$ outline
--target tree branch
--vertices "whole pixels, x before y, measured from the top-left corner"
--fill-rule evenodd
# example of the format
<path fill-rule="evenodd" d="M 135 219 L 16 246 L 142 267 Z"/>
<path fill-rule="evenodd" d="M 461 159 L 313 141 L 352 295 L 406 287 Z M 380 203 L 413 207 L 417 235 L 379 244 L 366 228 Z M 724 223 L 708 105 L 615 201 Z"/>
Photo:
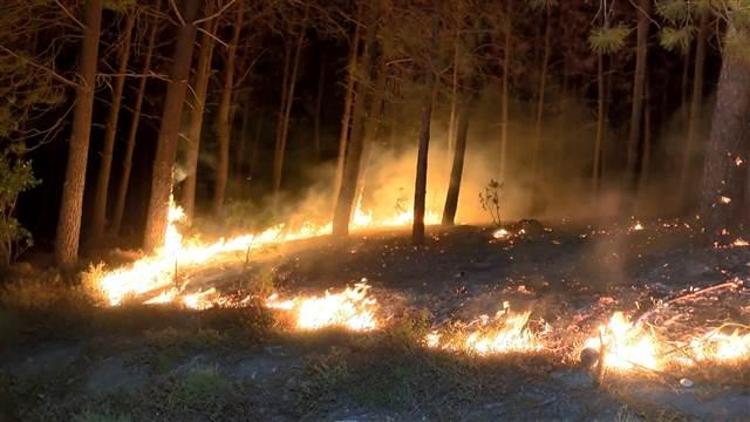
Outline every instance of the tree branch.
<path fill-rule="evenodd" d="M 79 26 L 82 30 L 86 28 L 86 26 L 73 15 L 59 0 L 55 0 L 55 2 L 65 14 Z"/>
<path fill-rule="evenodd" d="M 55 79 L 63 83 L 76 88 L 80 85 L 73 81 L 66 78 L 50 68 L 18 54 L 14 52 L 6 47 L 0 44 L 0 51 L 3 51 L 12 56 L 35 68 L 42 70 L 48 73 Z"/>
<path fill-rule="evenodd" d="M 204 22 L 209 21 L 220 16 L 221 15 L 230 7 L 237 1 L 235 0 L 231 0 L 218 11 L 215 13 L 211 15 L 197 20 L 193 22 L 194 25 L 198 25 Z"/>

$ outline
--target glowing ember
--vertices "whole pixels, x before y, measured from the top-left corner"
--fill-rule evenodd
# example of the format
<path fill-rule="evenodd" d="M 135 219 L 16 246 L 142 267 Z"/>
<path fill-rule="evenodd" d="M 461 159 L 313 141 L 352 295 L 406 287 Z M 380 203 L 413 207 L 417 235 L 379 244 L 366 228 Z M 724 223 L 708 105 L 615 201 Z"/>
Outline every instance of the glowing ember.
<path fill-rule="evenodd" d="M 604 340 L 604 363 L 605 367 L 623 370 L 628 370 L 637 367 L 643 367 L 651 369 L 658 369 L 660 365 L 657 359 L 658 353 L 656 340 L 640 326 L 635 326 L 620 312 L 616 312 L 611 318 L 607 325 L 599 327 L 599 335 L 588 339 L 583 347 L 597 351 L 602 350 L 600 338 Z"/>
<path fill-rule="evenodd" d="M 361 283 L 352 288 L 347 288 L 339 293 L 326 292 L 324 296 L 298 297 L 282 301 L 276 293 L 266 300 L 266 307 L 291 312 L 295 320 L 296 328 L 302 330 L 316 330 L 328 327 L 343 327 L 355 331 L 368 331 L 377 328 L 378 324 L 375 314 L 377 307 L 376 299 L 368 296 L 369 285 Z"/>
<path fill-rule="evenodd" d="M 506 238 L 510 236 L 510 232 L 503 228 L 501 228 L 493 232 L 493 237 L 496 239 L 502 239 Z"/>
<path fill-rule="evenodd" d="M 644 230 L 644 226 L 639 222 L 636 222 L 631 228 L 632 231 L 640 231 Z"/>
<path fill-rule="evenodd" d="M 723 204 L 728 204 L 732 202 L 732 200 L 730 197 L 724 196 L 720 196 L 719 201 Z"/>
<path fill-rule="evenodd" d="M 738 156 L 735 159 L 735 164 L 737 167 L 741 166 L 744 162 L 742 158 Z"/>
<path fill-rule="evenodd" d="M 732 246 L 737 247 L 745 247 L 750 246 L 750 242 L 741 238 L 737 238 L 732 244 Z"/>
<path fill-rule="evenodd" d="M 503 308 L 494 318 L 489 318 L 486 314 L 457 332 L 448 333 L 432 332 L 425 337 L 425 343 L 427 347 L 449 351 L 474 353 L 480 355 L 487 355 L 517 352 L 537 352 L 543 350 L 543 345 L 536 335 L 528 327 L 530 312 L 516 314 L 510 312 L 506 303 Z"/>

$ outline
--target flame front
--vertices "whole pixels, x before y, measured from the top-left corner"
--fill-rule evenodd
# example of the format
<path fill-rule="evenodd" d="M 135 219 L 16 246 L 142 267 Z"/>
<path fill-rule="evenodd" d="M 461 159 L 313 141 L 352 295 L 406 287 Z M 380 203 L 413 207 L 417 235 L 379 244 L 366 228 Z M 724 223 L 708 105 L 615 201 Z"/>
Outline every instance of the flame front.
<path fill-rule="evenodd" d="M 143 301 L 148 304 L 160 304 L 178 302 L 189 308 L 200 309 L 210 306 L 209 298 L 220 299 L 219 294 L 202 295 L 203 299 L 197 301 L 181 293 L 174 285 L 179 270 L 193 268 L 219 260 L 224 255 L 232 253 L 245 252 L 274 244 L 326 235 L 331 233 L 331 224 L 321 224 L 307 223 L 295 230 L 290 230 L 282 224 L 277 225 L 258 233 L 242 235 L 207 244 L 195 242 L 186 242 L 179 229 L 179 225 L 185 218 L 182 208 L 178 207 L 171 196 L 164 246 L 160 248 L 152 255 L 140 259 L 128 266 L 109 271 L 94 280 L 96 287 L 103 295 L 107 303 L 112 306 L 120 305 L 127 297 L 143 295 L 150 292 L 166 290 L 157 296 Z M 375 221 L 370 211 L 363 211 L 359 203 L 352 217 L 352 228 L 359 229 L 382 227 L 397 227 L 409 224 L 413 221 L 411 212 L 402 212 L 394 216 Z M 438 213 L 428 212 L 425 216 L 425 223 L 429 225 L 439 223 Z"/>
<path fill-rule="evenodd" d="M 266 300 L 266 307 L 290 312 L 293 316 L 296 328 L 302 330 L 316 330 L 329 327 L 342 327 L 354 331 L 368 331 L 376 329 L 379 325 L 375 315 L 377 311 L 377 300 L 367 295 L 370 288 L 367 284 L 361 283 L 353 287 L 348 287 L 340 293 L 332 293 L 327 291 L 324 296 L 303 296 L 285 300 L 280 299 L 277 293 L 272 295 Z"/>

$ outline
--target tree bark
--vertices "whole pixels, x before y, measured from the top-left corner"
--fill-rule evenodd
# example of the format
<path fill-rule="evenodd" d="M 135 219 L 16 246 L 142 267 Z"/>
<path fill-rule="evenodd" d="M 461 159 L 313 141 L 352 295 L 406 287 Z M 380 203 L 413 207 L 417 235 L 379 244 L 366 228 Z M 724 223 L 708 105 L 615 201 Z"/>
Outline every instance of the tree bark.
<path fill-rule="evenodd" d="M 747 175 L 748 147 L 750 143 L 750 63 L 744 50 L 745 46 L 726 43 L 723 54 L 723 61 L 718 86 L 716 107 L 713 114 L 710 134 L 705 157 L 701 195 L 701 219 L 706 233 L 711 241 L 724 241 L 742 221 L 743 213 L 747 213 L 743 196 Z M 746 43 L 750 42 L 749 36 L 740 34 L 731 24 L 726 38 L 737 37 L 743 39 Z M 739 45 L 740 40 L 733 40 Z"/>
<path fill-rule="evenodd" d="M 277 182 L 277 172 L 281 174 L 283 170 L 283 161 L 284 155 L 278 152 L 280 146 L 285 116 L 286 104 L 288 97 L 291 61 L 292 48 L 290 42 L 285 42 L 285 48 L 281 96 L 277 118 L 275 134 L 274 155 L 272 179 L 272 183 L 274 198 L 278 198 L 279 190 L 281 183 L 281 176 L 279 176 Z"/>
<path fill-rule="evenodd" d="M 625 187 L 630 190 L 635 189 L 637 180 L 638 150 L 642 132 L 643 108 L 643 100 L 647 66 L 648 44 L 649 29 L 650 23 L 648 14 L 650 13 L 652 0 L 638 0 L 637 17 L 637 36 L 636 67 L 634 77 L 630 126 L 627 147 L 627 156 L 625 180 L 626 180 Z"/>
<path fill-rule="evenodd" d="M 359 176 L 363 148 L 365 108 L 371 70 L 372 53 L 376 39 L 376 29 L 372 26 L 376 20 L 372 19 L 370 27 L 366 29 L 366 39 L 360 68 L 363 79 L 356 84 L 358 91 L 354 100 L 351 119 L 352 123 L 351 134 L 347 143 L 343 172 L 333 217 L 332 226 L 332 232 L 334 236 L 347 236 L 349 231 L 349 224 L 354 206 L 357 183 Z"/>
<path fill-rule="evenodd" d="M 684 148 L 680 173 L 680 200 L 684 206 L 688 200 L 688 188 L 691 171 L 691 159 L 693 155 L 695 146 L 695 140 L 701 113 L 703 99 L 704 73 L 707 49 L 707 38 L 709 34 L 709 11 L 704 11 L 701 16 L 695 56 L 693 82 L 688 119 L 688 129 L 686 143 Z"/>
<path fill-rule="evenodd" d="M 214 38 L 209 34 L 214 34 L 218 26 L 218 18 L 208 22 L 204 29 L 209 33 L 202 33 L 193 85 L 194 101 L 189 111 L 189 124 L 187 136 L 186 160 L 187 176 L 183 183 L 181 194 L 182 194 L 181 202 L 187 221 L 192 221 L 195 215 L 195 207 L 200 146 L 208 87 L 212 72 L 211 65 L 215 43 Z"/>
<path fill-rule="evenodd" d="M 237 48 L 241 31 L 243 15 L 243 10 L 240 4 L 237 4 L 232 39 L 228 45 L 223 86 L 217 116 L 218 163 L 217 162 L 212 211 L 216 215 L 220 214 L 224 203 L 227 183 L 229 176 L 230 146 L 232 125 L 231 118 L 231 111 L 234 87 L 234 78 Z"/>
<path fill-rule="evenodd" d="M 509 115 L 509 79 L 512 42 L 512 0 L 507 0 L 506 4 L 507 22 L 507 26 L 505 36 L 505 40 L 502 85 L 501 114 L 501 142 L 499 178 L 503 182 L 506 170 L 508 137 Z"/>
<path fill-rule="evenodd" d="M 424 219 L 426 203 L 427 172 L 430 135 L 430 127 L 433 104 L 432 96 L 436 86 L 434 69 L 433 56 L 436 52 L 439 23 L 437 7 L 433 12 L 433 25 L 431 39 L 431 49 L 427 52 L 428 56 L 426 60 L 426 85 L 427 89 L 421 115 L 416 170 L 412 232 L 412 242 L 416 245 L 424 245 L 425 231 Z"/>
<path fill-rule="evenodd" d="M 324 95 L 325 81 L 325 54 L 321 58 L 319 72 L 317 96 L 315 105 L 314 128 L 314 154 L 316 163 L 320 161 L 322 148 L 321 141 L 321 123 L 322 103 Z"/>
<path fill-rule="evenodd" d="M 120 233 L 122 223 L 132 167 L 132 162 L 135 146 L 137 133 L 139 126 L 142 107 L 147 82 L 147 78 L 140 78 L 137 94 L 131 119 L 130 126 L 126 143 L 125 155 L 123 159 L 123 167 L 117 191 L 111 227 L 111 232 L 114 236 Z M 151 70 L 151 63 L 157 31 L 159 26 L 156 20 L 153 21 L 148 38 L 148 44 L 145 56 L 142 74 L 145 75 L 149 74 Z"/>
<path fill-rule="evenodd" d="M 172 188 L 173 168 L 175 160 L 177 143 L 179 135 L 181 115 L 186 94 L 193 50 L 196 34 L 196 28 L 193 22 L 197 16 L 202 0 L 183 0 L 180 12 L 185 23 L 179 28 L 176 38 L 176 43 L 167 91 L 162 116 L 153 168 L 151 192 L 148 209 L 144 239 L 144 249 L 150 252 L 163 245 L 168 223 L 168 213 Z"/>
<path fill-rule="evenodd" d="M 596 135 L 593 154 L 592 183 L 592 192 L 595 198 L 598 196 L 600 184 L 601 168 L 602 146 L 604 141 L 604 134 L 606 129 L 605 116 L 605 88 L 604 69 L 604 58 L 602 53 L 597 53 L 597 93 L 598 97 L 597 112 L 597 118 Z"/>
<path fill-rule="evenodd" d="M 450 226 L 454 225 L 458 202 L 464 164 L 464 159 L 466 147 L 471 109 L 469 100 L 463 104 L 458 120 L 457 135 L 451 171 L 450 176 L 450 180 L 445 202 L 442 219 L 442 224 Z"/>
<path fill-rule="evenodd" d="M 546 2 L 546 21 L 544 37 L 544 49 L 542 57 L 539 85 L 538 90 L 534 140 L 532 150 L 532 160 L 531 173 L 532 185 L 531 198 L 532 210 L 538 197 L 537 186 L 539 158 L 543 132 L 543 123 L 548 66 L 550 56 L 552 23 L 551 14 L 551 6 L 550 2 Z"/>
<path fill-rule="evenodd" d="M 343 178 L 347 149 L 351 126 L 351 116 L 354 100 L 356 79 L 355 76 L 357 59 L 359 55 L 359 47 L 361 35 L 361 28 L 359 23 L 362 17 L 364 2 L 360 2 L 358 8 L 357 16 L 359 20 L 355 24 L 355 32 L 351 43 L 349 59 L 347 65 L 347 79 L 344 105 L 344 109 L 342 114 L 336 172 L 334 183 L 334 191 L 336 200 L 341 190 Z M 333 208 L 337 207 L 336 203 Z"/>
<path fill-rule="evenodd" d="M 87 0 L 84 7 L 84 20 L 83 39 L 79 64 L 80 79 L 76 91 L 76 101 L 66 172 L 55 243 L 55 257 L 57 265 L 62 269 L 70 270 L 77 264 L 83 203 L 83 199 L 93 108 L 96 72 L 98 61 L 98 48 L 100 35 L 103 0 Z"/>
<path fill-rule="evenodd" d="M 101 239 L 105 231 L 109 188 L 115 140 L 125 81 L 130 53 L 131 37 L 136 19 L 135 12 L 127 12 L 126 21 L 118 57 L 118 65 L 117 74 L 114 78 L 114 83 L 111 108 L 106 125 L 104 141 L 95 194 L 92 227 L 92 238 L 95 242 Z"/>
<path fill-rule="evenodd" d="M 458 114 L 458 104 L 459 65 L 459 55 L 460 33 L 461 32 L 458 23 L 454 29 L 453 50 L 453 65 L 451 81 L 451 104 L 449 120 L 448 137 L 448 147 L 451 151 L 455 148 Z"/>

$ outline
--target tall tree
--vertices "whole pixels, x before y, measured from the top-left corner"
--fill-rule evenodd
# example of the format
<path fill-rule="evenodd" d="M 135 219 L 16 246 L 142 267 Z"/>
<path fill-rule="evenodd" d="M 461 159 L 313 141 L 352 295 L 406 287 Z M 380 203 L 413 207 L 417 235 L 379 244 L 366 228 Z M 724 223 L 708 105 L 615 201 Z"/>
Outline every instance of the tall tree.
<path fill-rule="evenodd" d="M 372 56 L 374 52 L 377 30 L 377 15 L 374 6 L 370 6 L 366 12 L 370 17 L 367 22 L 368 26 L 364 30 L 366 34 L 361 61 L 357 66 L 360 70 L 360 79 L 356 85 L 356 92 L 353 102 L 351 121 L 351 133 L 348 138 L 342 176 L 339 187 L 332 223 L 332 231 L 334 236 L 343 236 L 348 235 L 349 225 L 356 198 L 356 191 L 362 157 L 364 138 L 366 100 L 372 66 Z"/>
<path fill-rule="evenodd" d="M 321 121 L 322 107 L 325 89 L 325 70 L 326 65 L 325 54 L 323 54 L 320 59 L 317 93 L 315 102 L 314 123 L 314 147 L 313 149 L 316 162 L 320 162 L 322 149 L 321 140 Z"/>
<path fill-rule="evenodd" d="M 196 29 L 195 20 L 201 5 L 201 0 L 183 0 L 181 9 L 176 10 L 180 24 L 176 37 L 176 43 L 167 91 L 163 109 L 152 176 L 151 192 L 148 209 L 144 239 L 144 247 L 146 251 L 151 251 L 163 245 L 167 227 L 173 172 L 182 111 L 186 94 L 194 43 L 196 36 Z"/>
<path fill-rule="evenodd" d="M 723 61 L 719 80 L 716 105 L 713 114 L 703 170 L 703 177 L 701 193 L 701 219 L 710 241 L 726 241 L 743 220 L 747 221 L 747 204 L 743 196 L 748 175 L 747 164 L 750 141 L 750 64 L 750 26 L 748 22 L 748 11 L 737 8 L 729 8 L 728 27 L 723 48 Z"/>
<path fill-rule="evenodd" d="M 214 187 L 213 208 L 214 214 L 220 214 L 223 205 L 229 173 L 229 158 L 232 123 L 231 114 L 234 86 L 234 79 L 236 58 L 243 18 L 243 10 L 241 3 L 236 5 L 235 17 L 232 37 L 227 48 L 223 85 L 217 115 L 218 160 Z"/>
<path fill-rule="evenodd" d="M 650 22 L 650 15 L 652 0 L 638 0 L 636 9 L 637 17 L 637 32 L 636 65 L 633 84 L 632 104 L 628 139 L 627 144 L 626 181 L 626 189 L 634 189 L 637 182 L 637 172 L 639 143 L 641 139 L 643 124 L 643 111 L 645 84 L 647 73 L 648 45 Z"/>
<path fill-rule="evenodd" d="M 64 269 L 70 269 L 76 265 L 78 256 L 84 189 L 91 128 L 96 74 L 103 4 L 103 0 L 87 0 L 84 6 L 83 37 L 79 62 L 79 79 L 76 91 L 76 102 L 73 120 L 73 126 L 69 146 L 66 172 L 55 243 L 55 256 L 57 265 Z"/>
<path fill-rule="evenodd" d="M 294 50 L 294 55 L 292 60 L 291 71 L 288 76 L 288 85 L 285 91 L 286 97 L 283 106 L 280 126 L 275 149 L 273 167 L 273 185 L 275 197 L 277 200 L 281 187 L 283 173 L 284 161 L 289 132 L 291 114 L 300 62 L 301 52 L 305 38 L 309 7 L 305 5 L 304 17 L 298 30 Z"/>
<path fill-rule="evenodd" d="M 136 21 L 136 12 L 125 10 L 125 26 L 122 33 L 118 55 L 118 64 L 117 73 L 114 78 L 112 98 L 112 103 L 106 125 L 98 176 L 96 185 L 92 224 L 92 238 L 99 241 L 105 232 L 109 188 L 115 140 L 126 75 L 130 53 L 132 32 Z"/>
<path fill-rule="evenodd" d="M 181 201 L 187 220 L 191 221 L 195 214 L 195 207 L 199 156 L 202 130 L 205 112 L 208 87 L 212 72 L 211 65 L 215 44 L 214 35 L 218 26 L 219 19 L 214 19 L 206 23 L 200 41 L 200 48 L 193 81 L 192 102 L 189 111 L 189 124 L 186 138 L 187 144 L 185 155 L 186 165 L 186 177 L 182 187 L 182 196 Z M 208 14 L 212 11 L 210 2 L 207 6 Z"/>
<path fill-rule="evenodd" d="M 459 113 L 456 142 L 453 154 L 453 158 L 448 189 L 445 202 L 442 218 L 442 225 L 454 225 L 458 205 L 458 201 L 463 173 L 464 161 L 471 111 L 471 107 L 470 100 L 464 100 Z"/>
<path fill-rule="evenodd" d="M 345 166 L 345 162 L 351 127 L 351 115 L 354 101 L 356 78 L 356 65 L 359 55 L 361 32 L 361 19 L 365 2 L 358 2 L 357 19 L 355 23 L 354 33 L 350 42 L 350 49 L 347 64 L 347 77 L 345 93 L 344 109 L 342 115 L 338 147 L 337 162 L 334 184 L 334 199 L 337 201 L 341 188 Z"/>
<path fill-rule="evenodd" d="M 427 56 L 424 60 L 424 67 L 426 92 L 421 112 L 417 158 L 415 185 L 413 217 L 412 236 L 412 242 L 416 245 L 423 245 L 425 237 L 425 231 L 424 218 L 426 205 L 427 172 L 430 135 L 430 128 L 433 104 L 432 95 L 436 86 L 435 75 L 435 57 L 438 40 L 439 21 L 438 8 L 433 6 L 432 31 L 430 43 L 431 47 L 426 51 Z"/>
<path fill-rule="evenodd" d="M 710 10 L 702 10 L 700 16 L 699 30 L 697 35 L 692 88 L 688 118 L 688 126 L 686 143 L 684 148 L 680 173 L 680 198 L 683 205 L 688 200 L 687 195 L 689 182 L 691 171 L 691 159 L 694 153 L 694 146 L 700 120 L 703 99 L 704 73 L 707 51 L 707 40 L 710 31 L 709 22 Z"/>
<path fill-rule="evenodd" d="M 501 117 L 501 136 L 500 167 L 499 171 L 500 175 L 500 180 L 503 181 L 506 172 L 508 136 L 509 116 L 509 80 L 511 68 L 512 30 L 512 22 L 513 4 L 512 0 L 506 0 L 506 10 L 504 22 L 505 31 L 504 36 L 504 47 L 502 69 L 503 69 L 502 82 Z"/>
<path fill-rule="evenodd" d="M 538 196 L 537 189 L 539 160 L 540 150 L 543 134 L 543 123 L 545 104 L 545 97 L 547 81 L 548 67 L 550 58 L 552 27 L 551 0 L 546 0 L 544 4 L 546 14 L 544 36 L 544 48 L 540 68 L 539 84 L 538 86 L 534 138 L 532 150 L 532 163 L 531 167 L 532 187 L 532 208 Z"/>
<path fill-rule="evenodd" d="M 113 235 L 119 234 L 121 229 L 131 172 L 137 134 L 140 123 L 140 119 L 147 81 L 147 77 L 139 78 L 139 83 L 136 96 L 125 146 L 125 154 L 122 163 L 122 173 L 118 185 L 110 230 Z M 142 72 L 142 75 L 148 75 L 151 71 L 151 64 L 156 37 L 159 26 L 156 18 L 154 18 L 149 32 Z M 158 9 L 160 3 L 158 0 L 154 8 Z"/>

